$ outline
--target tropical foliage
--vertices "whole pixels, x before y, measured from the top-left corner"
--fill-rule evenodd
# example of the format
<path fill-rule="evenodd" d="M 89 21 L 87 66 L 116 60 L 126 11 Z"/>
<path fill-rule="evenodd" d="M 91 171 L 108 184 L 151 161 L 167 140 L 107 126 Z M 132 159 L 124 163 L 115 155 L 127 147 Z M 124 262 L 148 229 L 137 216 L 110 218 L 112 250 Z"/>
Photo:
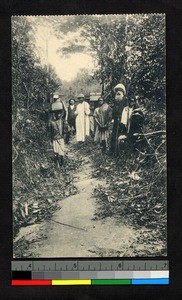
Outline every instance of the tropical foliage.
<path fill-rule="evenodd" d="M 126 85 L 128 103 L 132 106 L 137 105 L 145 111 L 145 120 L 142 133 L 138 136 L 138 143 L 134 149 L 130 147 L 121 149 L 120 157 L 116 163 L 109 159 L 102 161 L 102 157 L 96 154 L 93 145 L 88 144 L 88 149 L 92 149 L 95 166 L 98 170 L 98 176 L 107 176 L 109 183 L 109 191 L 103 191 L 101 187 L 96 191 L 102 201 L 100 211 L 102 217 L 107 213 L 132 218 L 134 223 L 138 225 L 152 226 L 156 229 L 157 223 L 161 225 L 163 236 L 165 236 L 166 215 L 166 146 L 165 123 L 165 86 L 166 82 L 165 73 L 165 16 L 160 14 L 136 14 L 138 15 L 72 16 L 63 17 L 55 16 L 39 17 L 38 21 L 23 16 L 19 17 L 12 17 L 12 95 L 13 143 L 14 209 L 17 210 L 17 203 L 23 203 L 21 199 L 28 201 L 27 197 L 39 197 L 37 191 L 42 189 L 47 175 L 46 185 L 57 174 L 51 173 L 53 164 L 47 156 L 45 151 L 49 143 L 49 136 L 47 128 L 48 120 L 47 110 L 50 94 L 61 85 L 68 99 L 82 90 L 87 93 L 92 90 L 101 90 L 112 106 L 114 98 L 113 87 L 120 82 Z M 81 70 L 77 77 L 69 83 L 60 81 L 51 65 L 43 66 L 35 51 L 35 45 L 34 34 L 38 25 L 45 22 L 52 28 L 52 32 L 61 40 L 65 35 L 70 37 L 58 51 L 60 55 L 65 57 L 77 53 L 87 53 L 92 56 L 95 62 L 95 70 L 91 76 L 85 69 Z M 125 199 L 124 205 L 121 200 Z"/>

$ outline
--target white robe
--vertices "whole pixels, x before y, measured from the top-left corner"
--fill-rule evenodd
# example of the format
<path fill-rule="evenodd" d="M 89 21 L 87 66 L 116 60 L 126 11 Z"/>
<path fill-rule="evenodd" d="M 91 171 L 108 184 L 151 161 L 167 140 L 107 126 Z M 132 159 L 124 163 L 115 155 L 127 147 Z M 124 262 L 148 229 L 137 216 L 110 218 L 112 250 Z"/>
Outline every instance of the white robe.
<path fill-rule="evenodd" d="M 126 107 L 124 107 L 121 118 L 121 123 L 124 124 L 127 129 L 127 133 L 129 133 L 130 129 L 130 120 L 133 110 L 133 108 L 129 108 L 127 105 Z"/>
<path fill-rule="evenodd" d="M 77 141 L 85 141 L 85 136 L 89 136 L 90 130 L 89 113 L 90 115 L 90 107 L 88 103 L 84 101 L 85 102 L 81 103 L 78 104 L 75 112 L 76 116 L 76 137 Z"/>

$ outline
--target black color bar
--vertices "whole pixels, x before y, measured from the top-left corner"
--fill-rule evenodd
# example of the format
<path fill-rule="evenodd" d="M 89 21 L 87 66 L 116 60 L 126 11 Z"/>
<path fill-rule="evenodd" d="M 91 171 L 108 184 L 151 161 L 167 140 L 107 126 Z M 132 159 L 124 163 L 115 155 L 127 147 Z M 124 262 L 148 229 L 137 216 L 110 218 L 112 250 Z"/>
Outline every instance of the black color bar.
<path fill-rule="evenodd" d="M 21 280 L 25 279 L 30 280 L 32 279 L 32 276 L 31 271 L 12 271 L 12 280 L 21 279 Z"/>

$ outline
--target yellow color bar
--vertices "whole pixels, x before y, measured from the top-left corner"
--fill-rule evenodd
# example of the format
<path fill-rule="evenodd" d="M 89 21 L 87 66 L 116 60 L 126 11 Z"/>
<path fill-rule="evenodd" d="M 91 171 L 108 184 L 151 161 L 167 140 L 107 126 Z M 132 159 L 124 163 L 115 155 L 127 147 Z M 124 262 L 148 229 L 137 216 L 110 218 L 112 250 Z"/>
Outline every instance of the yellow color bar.
<path fill-rule="evenodd" d="M 52 285 L 91 285 L 91 280 L 52 280 Z"/>

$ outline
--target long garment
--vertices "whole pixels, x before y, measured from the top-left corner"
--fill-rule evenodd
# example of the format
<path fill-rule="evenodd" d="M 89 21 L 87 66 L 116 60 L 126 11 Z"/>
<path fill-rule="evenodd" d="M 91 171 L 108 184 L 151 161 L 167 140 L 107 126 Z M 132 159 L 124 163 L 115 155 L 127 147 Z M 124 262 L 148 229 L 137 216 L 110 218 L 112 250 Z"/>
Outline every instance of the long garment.
<path fill-rule="evenodd" d="M 85 137 L 88 136 L 89 136 L 90 130 L 89 116 L 90 112 L 90 107 L 88 103 L 84 101 L 85 102 L 81 103 L 78 104 L 75 112 L 76 116 L 76 138 L 78 142 L 81 141 L 85 141 Z"/>
<path fill-rule="evenodd" d="M 110 152 L 117 155 L 117 147 L 118 137 L 121 135 L 127 136 L 129 132 L 130 128 L 130 119 L 132 111 L 124 102 L 119 102 L 121 103 L 116 103 L 113 109 L 113 118 L 114 122 L 111 137 L 111 141 Z"/>
<path fill-rule="evenodd" d="M 64 146 L 63 129 L 63 120 L 61 119 L 55 121 L 51 121 L 51 129 L 53 144 L 53 149 L 54 153 L 59 155 L 60 156 L 64 156 Z"/>
<path fill-rule="evenodd" d="M 112 118 L 112 110 L 108 104 L 104 103 L 101 107 L 95 109 L 94 113 L 94 117 L 96 122 L 96 129 L 95 134 L 94 141 L 98 141 L 100 142 L 105 141 L 107 146 L 109 135 L 109 126 L 111 122 Z"/>

